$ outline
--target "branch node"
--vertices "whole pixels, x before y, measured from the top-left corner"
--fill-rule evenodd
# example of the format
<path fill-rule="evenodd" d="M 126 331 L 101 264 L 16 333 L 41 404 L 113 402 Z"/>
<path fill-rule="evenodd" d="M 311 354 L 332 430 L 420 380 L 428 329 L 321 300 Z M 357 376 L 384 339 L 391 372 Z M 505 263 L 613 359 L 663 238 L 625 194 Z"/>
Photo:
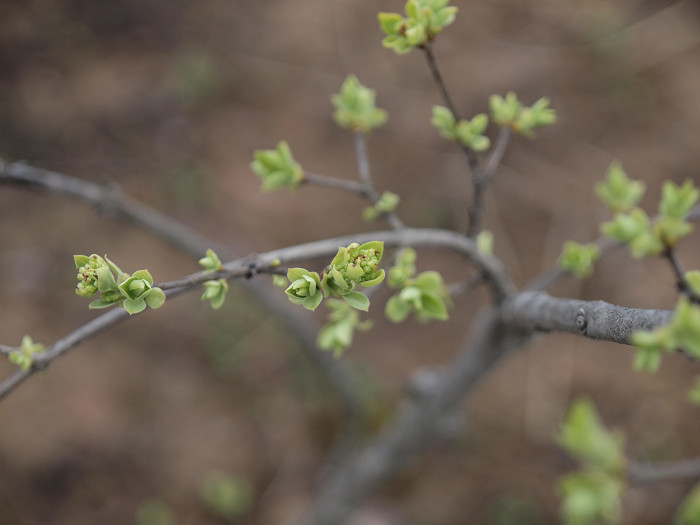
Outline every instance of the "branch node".
<path fill-rule="evenodd" d="M 578 329 L 581 334 L 585 335 L 587 331 L 587 318 L 586 311 L 582 308 L 580 308 L 577 313 L 575 322 Z"/>

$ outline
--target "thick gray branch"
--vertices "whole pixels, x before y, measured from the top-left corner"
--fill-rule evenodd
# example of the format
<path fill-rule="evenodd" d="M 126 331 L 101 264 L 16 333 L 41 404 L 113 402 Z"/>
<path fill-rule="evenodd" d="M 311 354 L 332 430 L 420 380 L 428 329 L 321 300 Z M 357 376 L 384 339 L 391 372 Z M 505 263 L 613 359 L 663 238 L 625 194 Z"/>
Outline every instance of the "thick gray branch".
<path fill-rule="evenodd" d="M 523 292 L 507 301 L 503 310 L 504 320 L 509 326 L 525 330 L 546 331 L 561 331 L 583 335 L 589 338 L 629 344 L 631 334 L 637 331 L 648 331 L 667 324 L 671 319 L 673 312 L 665 310 L 629 308 L 610 304 L 603 301 L 586 301 L 556 298 L 541 292 Z"/>

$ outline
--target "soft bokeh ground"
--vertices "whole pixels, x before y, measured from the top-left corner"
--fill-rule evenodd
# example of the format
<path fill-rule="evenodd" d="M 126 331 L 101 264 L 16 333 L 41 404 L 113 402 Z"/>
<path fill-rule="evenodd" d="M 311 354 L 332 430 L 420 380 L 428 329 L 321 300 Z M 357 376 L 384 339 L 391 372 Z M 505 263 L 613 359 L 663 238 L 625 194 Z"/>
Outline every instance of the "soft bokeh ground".
<path fill-rule="evenodd" d="M 400 57 L 381 47 L 375 12 L 401 9 L 404 2 L 363 0 L 141 1 L 33 0 L 0 3 L 0 155 L 97 182 L 116 181 L 130 194 L 244 254 L 367 229 L 359 217 L 365 203 L 330 190 L 303 188 L 294 194 L 261 194 L 248 166 L 253 151 L 288 139 L 298 160 L 311 171 L 349 178 L 357 176 L 351 140 L 332 123 L 329 97 L 350 72 L 378 91 L 378 103 L 390 112 L 389 124 L 371 136 L 370 149 L 377 186 L 401 194 L 400 214 L 409 225 L 464 229 L 468 186 L 463 157 L 428 125 L 431 105 L 441 102 L 419 52 Z M 194 295 L 169 302 L 163 309 L 140 315 L 81 346 L 0 403 L 0 524 L 132 524 L 137 507 L 149 498 L 167 502 L 181 524 L 222 523 L 199 504 L 197 493 L 203 477 L 217 469 L 252 483 L 256 504 L 235 523 L 280 524 L 306 508 L 343 416 L 338 403 L 275 320 L 234 288 L 224 309 L 214 313 Z M 646 206 L 654 209 L 663 179 L 700 179 L 700 8 L 696 2 L 655 0 L 472 0 L 461 2 L 457 22 L 438 38 L 436 53 L 453 96 L 465 115 L 486 111 L 488 95 L 515 90 L 526 103 L 549 95 L 561 121 L 534 140 L 515 139 L 488 193 L 486 224 L 496 235 L 496 250 L 520 285 L 552 265 L 564 239 L 591 240 L 607 215 L 592 190 L 614 157 L 622 160 L 628 173 L 647 182 Z M 585 394 L 596 400 L 605 422 L 626 431 L 630 455 L 638 459 L 670 459 L 700 455 L 700 415 L 684 399 L 698 366 L 680 357 L 669 357 L 655 377 L 631 372 L 631 349 L 563 335 L 541 337 L 486 378 L 464 408 L 469 432 L 418 457 L 361 510 L 355 524 L 388 523 L 418 525 L 558 523 L 555 479 L 574 466 L 553 443 L 553 435 L 570 400 Z M 130 271 L 145 266 L 161 281 L 197 270 L 193 259 L 129 224 L 102 217 L 82 203 L 0 186 L 0 343 L 17 344 L 25 333 L 47 344 L 95 316 L 73 291 L 72 253 L 107 253 Z M 480 291 L 457 299 L 452 323 L 393 326 L 381 318 L 382 290 L 371 315 L 376 325 L 344 357 L 363 374 L 363 389 L 373 396 L 375 427 L 389 422 L 405 381 L 417 367 L 446 364 L 463 338 L 466 321 L 486 298 Z M 672 307 L 674 296 L 670 271 L 659 261 L 633 261 L 622 250 L 603 260 L 592 279 L 560 285 L 554 293 L 641 307 Z M 677 483 L 630 489 L 625 496 L 625 524 L 666 524 L 689 484 Z M 426 250 L 420 254 L 420 267 L 442 269 L 451 281 L 465 276 L 459 259 Z M 683 243 L 681 255 L 687 267 L 700 267 L 697 234 Z"/>

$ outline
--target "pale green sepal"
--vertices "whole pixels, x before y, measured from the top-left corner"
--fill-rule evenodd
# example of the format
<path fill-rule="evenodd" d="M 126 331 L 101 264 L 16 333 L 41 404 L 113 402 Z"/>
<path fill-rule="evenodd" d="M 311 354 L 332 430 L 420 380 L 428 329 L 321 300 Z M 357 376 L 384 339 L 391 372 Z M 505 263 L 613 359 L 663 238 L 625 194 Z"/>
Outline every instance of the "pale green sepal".
<path fill-rule="evenodd" d="M 89 303 L 88 308 L 91 309 L 100 309 L 109 307 L 114 305 L 120 302 L 120 299 L 110 300 L 101 298 L 96 300 Z"/>
<path fill-rule="evenodd" d="M 314 311 L 318 307 L 322 301 L 323 297 L 322 293 L 317 293 L 307 297 L 303 300 L 302 305 L 308 310 Z"/>

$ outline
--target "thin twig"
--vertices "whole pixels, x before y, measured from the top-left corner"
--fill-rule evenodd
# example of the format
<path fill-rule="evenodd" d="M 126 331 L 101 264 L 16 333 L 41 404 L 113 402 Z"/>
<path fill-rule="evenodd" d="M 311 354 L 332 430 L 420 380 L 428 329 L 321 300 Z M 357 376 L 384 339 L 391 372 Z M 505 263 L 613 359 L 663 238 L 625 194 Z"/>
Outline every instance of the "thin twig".
<path fill-rule="evenodd" d="M 100 210 L 113 213 L 139 226 L 149 230 L 159 237 L 198 258 L 203 256 L 208 248 L 215 250 L 225 260 L 237 259 L 237 255 L 228 247 L 205 237 L 178 221 L 123 194 L 116 185 L 100 185 L 52 171 L 38 168 L 22 163 L 8 163 L 0 158 L 0 183 L 39 189 L 81 200 L 94 205 Z M 341 400 L 348 415 L 348 425 L 353 426 L 352 419 L 362 413 L 362 402 L 355 388 L 357 382 L 353 373 L 344 361 L 335 359 L 315 346 L 316 336 L 306 317 L 294 307 L 278 300 L 278 294 L 268 286 L 261 285 L 258 281 L 244 280 L 239 284 L 284 324 L 287 333 L 295 335 L 301 343 L 300 348 L 313 365 L 318 367 Z"/>
<path fill-rule="evenodd" d="M 656 463 L 651 464 L 636 462 L 628 462 L 627 475 L 630 482 L 639 484 L 644 483 L 662 481 L 673 479 L 700 478 L 700 458 L 695 458 L 672 462 Z"/>
<path fill-rule="evenodd" d="M 303 181 L 301 182 L 315 185 L 329 187 L 341 190 L 352 192 L 364 197 L 369 199 L 369 197 L 363 184 L 359 182 L 351 180 L 341 179 L 313 173 L 305 172 Z"/>
<path fill-rule="evenodd" d="M 675 249 L 670 247 L 664 251 L 663 256 L 668 260 L 676 280 L 676 285 L 679 293 L 683 294 L 694 303 L 700 303 L 700 296 L 696 293 L 694 291 L 688 282 L 685 276 L 685 272 Z"/>
<path fill-rule="evenodd" d="M 364 133 L 357 131 L 354 135 L 354 144 L 359 174 L 367 197 L 373 205 L 379 201 L 380 197 L 374 186 L 373 181 L 366 144 L 366 138 Z M 399 229 L 404 227 L 404 225 L 395 212 L 386 212 L 382 214 L 387 218 L 390 226 L 394 229 Z"/>
<path fill-rule="evenodd" d="M 486 166 L 480 174 L 473 178 L 473 201 L 468 211 L 469 219 L 469 224 L 467 235 L 473 237 L 479 233 L 483 216 L 484 202 L 484 190 L 490 182 L 498 167 L 506 150 L 512 135 L 510 128 L 502 127 L 499 132 L 495 145 L 491 153 Z"/>
<path fill-rule="evenodd" d="M 525 289 L 532 291 L 543 291 L 548 289 L 565 278 L 571 275 L 568 271 L 560 267 L 556 266 L 543 272 L 533 279 L 526 285 Z M 624 245 L 605 236 L 601 236 L 592 242 L 599 247 L 601 251 L 601 257 Z M 689 221 L 700 221 L 700 205 L 696 205 L 688 214 L 685 219 Z"/>

